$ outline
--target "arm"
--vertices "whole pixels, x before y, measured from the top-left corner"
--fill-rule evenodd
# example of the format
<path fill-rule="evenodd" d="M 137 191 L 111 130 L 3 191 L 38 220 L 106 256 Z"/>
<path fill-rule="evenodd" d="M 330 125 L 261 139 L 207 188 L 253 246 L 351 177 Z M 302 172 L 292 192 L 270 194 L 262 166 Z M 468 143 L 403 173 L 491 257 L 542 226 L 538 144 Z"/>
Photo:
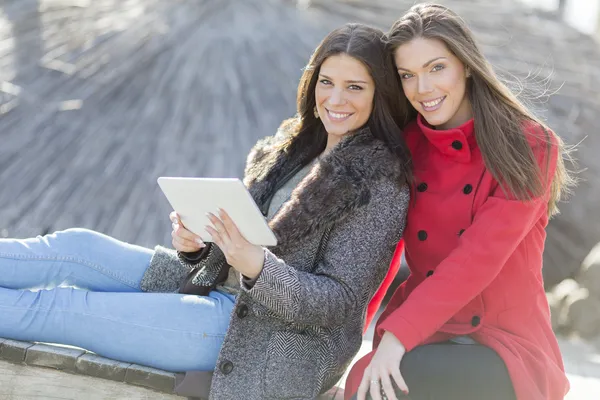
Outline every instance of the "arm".
<path fill-rule="evenodd" d="M 475 215 L 472 225 L 461 236 L 460 243 L 436 269 L 436 273 L 424 281 L 412 292 L 399 308 L 392 312 L 377 328 L 377 335 L 381 336 L 386 330 L 396 336 L 404 346 L 409 351 L 432 335 L 445 323 L 479 294 L 494 280 L 518 245 L 537 223 L 547 215 L 550 183 L 555 171 L 558 149 L 553 145 L 547 169 L 545 145 L 541 144 L 534 153 L 542 170 L 546 172 L 545 184 L 548 189 L 544 195 L 529 201 L 520 201 L 506 195 L 498 186 Z"/>
<path fill-rule="evenodd" d="M 322 260 L 312 273 L 299 271 L 266 249 L 264 267 L 253 287 L 241 286 L 244 291 L 272 311 L 290 322 L 324 326 L 340 325 L 357 308 L 364 308 L 378 287 L 387 270 L 404 227 L 409 198 L 409 191 L 407 187 L 400 188 L 389 182 L 382 181 L 372 189 L 370 203 L 355 211 L 350 217 L 336 225 L 332 230 Z"/>

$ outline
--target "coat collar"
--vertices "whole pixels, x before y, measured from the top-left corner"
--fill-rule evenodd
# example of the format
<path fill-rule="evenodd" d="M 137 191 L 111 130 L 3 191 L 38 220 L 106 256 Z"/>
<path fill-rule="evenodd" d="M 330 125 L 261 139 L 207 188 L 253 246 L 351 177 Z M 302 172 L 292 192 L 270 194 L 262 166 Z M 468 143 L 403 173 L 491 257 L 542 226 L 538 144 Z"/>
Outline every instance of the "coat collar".
<path fill-rule="evenodd" d="M 421 114 L 418 114 L 417 121 L 417 125 L 427 140 L 443 154 L 460 163 L 469 163 L 471 160 L 472 153 L 476 146 L 476 142 L 474 132 L 474 121 L 472 118 L 463 124 L 456 128 L 445 130 L 437 130 L 433 128 L 426 122 Z"/>
<path fill-rule="evenodd" d="M 293 191 L 290 199 L 273 217 L 269 223 L 278 240 L 278 247 L 284 246 L 327 228 L 342 220 L 359 208 L 369 203 L 371 186 L 377 180 L 387 178 L 401 186 L 403 184 L 400 169 L 400 160 L 388 148 L 384 143 L 374 138 L 366 127 L 359 131 L 342 139 L 329 153 L 315 163 L 311 170 Z M 286 150 L 274 150 L 276 143 L 283 138 L 276 135 L 259 142 L 250 153 L 246 169 L 245 183 L 258 205 L 262 206 L 274 193 L 277 184 L 295 169 L 311 161 L 302 152 L 292 159 Z"/>

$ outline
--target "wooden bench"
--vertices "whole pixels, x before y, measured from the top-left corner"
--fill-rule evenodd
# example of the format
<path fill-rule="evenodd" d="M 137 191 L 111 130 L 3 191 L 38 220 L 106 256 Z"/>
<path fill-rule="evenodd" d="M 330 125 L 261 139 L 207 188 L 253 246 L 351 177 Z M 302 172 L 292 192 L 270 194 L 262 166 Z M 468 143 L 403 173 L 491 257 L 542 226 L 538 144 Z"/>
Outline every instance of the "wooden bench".
<path fill-rule="evenodd" d="M 50 344 L 17 341 L 0 338 L 0 398 L 8 400 L 36 397 L 50 397 L 54 399 L 77 400 L 84 398 L 88 400 L 113 399 L 154 399 L 175 400 L 184 398 L 173 394 L 177 374 L 149 367 L 107 359 L 80 348 Z M 334 388 L 319 398 L 322 400 L 343 399 L 343 389 Z"/>

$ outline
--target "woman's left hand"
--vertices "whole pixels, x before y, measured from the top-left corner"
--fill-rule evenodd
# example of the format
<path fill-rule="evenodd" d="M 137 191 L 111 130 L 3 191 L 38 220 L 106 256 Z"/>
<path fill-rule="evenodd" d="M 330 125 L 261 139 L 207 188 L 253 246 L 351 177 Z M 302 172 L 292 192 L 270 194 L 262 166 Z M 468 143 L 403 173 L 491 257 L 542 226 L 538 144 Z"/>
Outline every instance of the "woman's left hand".
<path fill-rule="evenodd" d="M 399 389 L 408 395 L 408 388 L 401 374 L 400 369 L 401 360 L 406 352 L 405 348 L 401 342 L 391 333 L 386 331 L 384 334 L 374 355 L 365 371 L 357 393 L 357 400 L 365 400 L 368 392 L 373 400 L 381 400 L 386 398 L 389 400 L 397 400 L 392 382 L 392 377 Z"/>
<path fill-rule="evenodd" d="M 214 227 L 206 226 L 206 230 L 212 237 L 213 241 L 223 252 L 229 265 L 230 265 L 246 277 L 250 279 L 254 279 L 261 273 L 264 263 L 264 251 L 263 247 L 252 244 L 245 239 L 236 226 L 228 214 L 223 210 L 219 208 L 219 217 L 209 212 L 208 216 Z"/>

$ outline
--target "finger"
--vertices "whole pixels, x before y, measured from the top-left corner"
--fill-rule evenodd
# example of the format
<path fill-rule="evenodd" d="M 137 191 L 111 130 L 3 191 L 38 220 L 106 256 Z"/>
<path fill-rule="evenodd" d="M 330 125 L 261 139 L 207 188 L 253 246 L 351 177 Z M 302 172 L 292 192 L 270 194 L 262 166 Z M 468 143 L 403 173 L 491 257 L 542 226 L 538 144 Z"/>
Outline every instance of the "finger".
<path fill-rule="evenodd" d="M 208 213 L 207 215 L 214 227 L 221 237 L 224 242 L 229 242 L 230 238 L 227 229 L 223 223 L 220 218 L 211 213 Z"/>
<path fill-rule="evenodd" d="M 366 396 L 369 389 L 370 374 L 370 370 L 368 368 L 366 369 L 357 392 L 357 400 L 366 400 Z"/>
<path fill-rule="evenodd" d="M 400 390 L 402 390 L 405 395 L 409 395 L 409 390 L 407 385 L 404 379 L 401 374 L 400 369 L 401 368 L 393 368 L 391 374 L 396 384 Z"/>
<path fill-rule="evenodd" d="M 193 248 L 191 247 L 183 246 L 174 240 L 173 239 L 172 244 L 175 249 L 176 250 L 180 252 L 191 253 L 193 253 L 199 250 L 197 247 Z"/>
<path fill-rule="evenodd" d="M 224 209 L 219 208 L 219 217 L 222 221 L 226 229 L 229 236 L 232 240 L 237 242 L 240 239 L 244 239 L 239 230 L 229 215 Z"/>
<path fill-rule="evenodd" d="M 397 400 L 397 398 L 395 394 L 395 391 L 392 384 L 392 381 L 389 374 L 383 374 L 381 377 L 381 387 L 383 392 L 387 398 L 389 400 Z"/>
<path fill-rule="evenodd" d="M 174 245 L 177 244 L 177 249 L 181 251 L 190 251 L 194 252 L 199 250 L 206 246 L 203 244 L 201 245 L 194 241 L 190 241 L 186 239 L 184 239 L 180 237 L 174 232 L 172 232 L 171 237 L 172 235 L 172 240 Z M 185 250 L 179 249 L 184 247 L 187 249 Z"/>
<path fill-rule="evenodd" d="M 179 223 L 179 217 L 177 213 L 178 212 L 172 211 L 169 215 L 169 217 L 173 224 L 174 223 Z"/>
<path fill-rule="evenodd" d="M 178 236 L 182 238 L 196 243 L 201 246 L 204 246 L 205 244 L 200 237 L 181 225 L 173 223 L 172 226 L 173 230 L 176 234 Z"/>
<path fill-rule="evenodd" d="M 381 393 L 381 385 L 380 380 L 377 373 L 373 373 L 370 380 L 369 384 L 370 386 L 369 391 L 370 395 L 373 400 L 382 400 Z"/>
<path fill-rule="evenodd" d="M 213 242 L 219 246 L 224 253 L 225 253 L 224 243 L 223 242 L 222 238 L 217 230 L 216 231 L 213 227 L 207 226 L 205 228 L 207 232 L 211 235 Z"/>
<path fill-rule="evenodd" d="M 178 242 L 176 238 L 172 238 L 172 244 L 174 248 L 178 251 L 183 252 L 195 252 L 199 250 L 201 249 L 197 246 L 199 245 L 192 246 L 194 245 L 183 244 L 179 242 Z"/>
<path fill-rule="evenodd" d="M 197 248 L 200 248 L 206 245 L 200 244 L 194 240 L 190 240 L 180 236 L 176 231 L 172 231 L 171 235 L 174 240 L 183 245 L 189 246 Z"/>
<path fill-rule="evenodd" d="M 171 236 L 176 236 L 183 240 L 195 243 L 202 248 L 205 247 L 205 244 L 200 237 L 196 235 L 180 225 L 176 224 L 172 224 L 173 231 Z"/>

